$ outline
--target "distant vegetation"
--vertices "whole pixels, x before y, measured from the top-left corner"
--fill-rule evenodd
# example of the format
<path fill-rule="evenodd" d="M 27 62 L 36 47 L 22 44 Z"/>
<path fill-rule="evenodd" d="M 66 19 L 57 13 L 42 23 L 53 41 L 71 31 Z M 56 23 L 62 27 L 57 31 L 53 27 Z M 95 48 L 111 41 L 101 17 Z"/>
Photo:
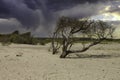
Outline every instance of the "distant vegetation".
<path fill-rule="evenodd" d="M 45 45 L 45 44 L 50 42 L 50 39 L 40 38 L 36 38 L 31 35 L 31 32 L 21 33 L 20 35 L 19 31 L 15 31 L 9 34 L 0 34 L 0 42 L 4 45 L 12 43 L 23 44 L 28 44 L 37 45 L 35 44 Z"/>
<path fill-rule="evenodd" d="M 51 42 L 52 40 L 52 38 L 37 38 L 32 36 L 30 32 L 22 33 L 20 35 L 19 31 L 15 31 L 9 34 L 0 34 L 0 42 L 4 45 L 8 45 L 12 43 L 23 44 L 27 44 L 38 45 L 36 44 L 44 45 Z M 74 38 L 75 43 L 79 43 L 84 42 L 86 43 L 92 41 L 88 38 L 76 38 L 78 37 Z M 111 42 L 115 42 L 120 43 L 120 39 L 107 39 L 103 41 L 102 44 L 106 44 Z M 60 43 L 62 43 L 62 38 L 58 38 L 57 41 Z M 96 39 L 91 39 L 94 40 Z"/>

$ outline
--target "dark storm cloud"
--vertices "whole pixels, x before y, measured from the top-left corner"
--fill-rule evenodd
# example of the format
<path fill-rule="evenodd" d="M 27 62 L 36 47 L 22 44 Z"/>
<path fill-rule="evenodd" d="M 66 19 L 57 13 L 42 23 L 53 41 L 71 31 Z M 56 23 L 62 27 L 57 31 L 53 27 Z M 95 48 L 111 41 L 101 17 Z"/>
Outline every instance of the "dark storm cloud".
<path fill-rule="evenodd" d="M 4 15 L 9 15 L 9 11 L 2 0 L 0 0 L 0 17 L 4 17 L 2 18 L 7 17 Z"/>
<path fill-rule="evenodd" d="M 67 15 L 80 18 L 82 17 L 80 16 L 85 17 L 90 16 L 96 14 L 101 6 L 97 6 L 97 4 L 102 3 L 104 3 L 108 1 L 109 0 L 0 0 L 0 18 L 4 18 L 8 19 L 10 18 L 14 18 L 21 23 L 24 28 L 31 28 L 38 29 L 36 28 L 42 29 L 41 31 L 41 35 L 46 30 L 50 30 L 54 24 L 57 18 L 61 16 L 67 16 Z M 38 28 L 41 27 L 43 28 Z M 39 32 L 38 30 L 37 32 Z"/>
<path fill-rule="evenodd" d="M 104 4 L 100 3 L 95 4 L 91 3 L 93 4 L 85 3 L 84 4 L 80 4 L 68 9 L 61 10 L 56 13 L 57 14 L 60 16 L 64 16 L 73 17 L 79 18 L 90 17 L 90 16 L 98 14 L 100 10 L 104 8 Z M 89 6 L 89 7 L 88 8 L 88 6 Z"/>
<path fill-rule="evenodd" d="M 108 0 L 24 0 L 24 2 L 29 8 L 34 9 L 40 9 L 38 8 L 42 9 L 45 8 L 43 9 L 47 8 L 45 9 L 53 11 L 58 11 L 63 9 L 70 8 L 79 4 L 90 3 L 91 4 L 92 3 L 105 2 L 110 1 Z"/>
<path fill-rule="evenodd" d="M 105 2 L 109 0 L 48 0 L 47 5 L 48 5 L 50 9 L 55 10 L 59 10 L 67 8 L 70 8 L 79 4 L 90 3 L 91 4 L 92 3 Z"/>
<path fill-rule="evenodd" d="M 40 5 L 41 7 L 41 3 L 37 0 L 24 0 L 24 2 L 29 8 L 33 9 L 37 9 L 38 7 L 38 10 Z"/>
<path fill-rule="evenodd" d="M 27 27 L 30 28 L 28 27 L 33 27 L 34 26 L 35 27 L 39 25 L 40 20 L 39 11 L 34 11 L 26 6 L 26 4 L 24 4 L 22 0 L 21 1 L 19 0 L 20 1 L 16 0 L 1 0 L 0 6 L 1 4 L 0 9 L 0 15 L 3 19 L 4 17 L 7 18 L 15 18 L 19 21 L 22 22 L 20 23 Z"/>

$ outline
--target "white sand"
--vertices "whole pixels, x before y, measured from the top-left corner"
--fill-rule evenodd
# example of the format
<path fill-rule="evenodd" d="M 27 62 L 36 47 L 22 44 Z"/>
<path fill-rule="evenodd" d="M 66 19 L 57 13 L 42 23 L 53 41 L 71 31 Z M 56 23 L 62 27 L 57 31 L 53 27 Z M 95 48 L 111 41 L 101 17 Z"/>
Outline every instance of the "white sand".
<path fill-rule="evenodd" d="M 52 55 L 50 51 L 49 53 L 48 50 L 49 46 L 32 45 L 14 44 L 8 46 L 4 46 L 0 45 L 0 80 L 120 80 L 120 44 L 115 43 L 113 44 L 101 44 L 96 46 L 92 48 L 86 52 L 81 54 L 81 56 L 77 57 L 74 54 L 68 56 L 70 57 L 65 59 L 61 59 L 60 60 L 59 55 Z M 79 48 L 79 45 L 76 46 Z"/>

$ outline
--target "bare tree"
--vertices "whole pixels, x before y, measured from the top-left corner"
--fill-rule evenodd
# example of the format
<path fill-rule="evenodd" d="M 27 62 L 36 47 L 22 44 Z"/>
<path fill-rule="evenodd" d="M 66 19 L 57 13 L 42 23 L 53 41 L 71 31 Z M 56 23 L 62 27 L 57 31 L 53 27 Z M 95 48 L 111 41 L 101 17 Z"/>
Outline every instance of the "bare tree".
<path fill-rule="evenodd" d="M 91 47 L 98 44 L 107 38 L 111 38 L 112 36 L 112 34 L 114 30 L 114 28 L 110 25 L 105 22 L 101 21 L 96 21 L 88 19 L 82 19 L 80 20 L 67 17 L 61 17 L 58 21 L 57 26 L 53 35 L 52 45 L 53 53 L 54 54 L 58 53 L 57 52 L 60 48 L 61 46 L 62 48 L 62 55 L 61 53 L 60 58 L 65 58 L 68 54 L 73 53 L 83 52 L 88 50 Z M 87 37 L 88 38 L 92 41 L 87 45 L 84 44 L 84 42 L 81 42 L 82 46 L 82 48 L 78 50 L 71 50 L 71 46 L 72 48 L 74 41 L 75 43 L 74 36 L 76 34 L 80 35 L 83 38 Z M 60 43 L 59 39 L 62 39 L 62 43 Z"/>

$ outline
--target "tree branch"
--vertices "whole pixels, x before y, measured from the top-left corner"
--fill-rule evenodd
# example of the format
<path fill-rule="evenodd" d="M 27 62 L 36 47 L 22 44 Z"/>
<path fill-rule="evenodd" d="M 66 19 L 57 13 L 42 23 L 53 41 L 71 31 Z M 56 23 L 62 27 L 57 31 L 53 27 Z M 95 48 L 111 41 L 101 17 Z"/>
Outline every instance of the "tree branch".
<path fill-rule="evenodd" d="M 107 38 L 103 38 L 98 41 L 91 43 L 89 46 L 85 47 L 81 50 L 69 50 L 66 52 L 70 54 L 71 53 L 75 53 L 84 52 L 88 50 L 89 48 L 98 44 Z"/>

